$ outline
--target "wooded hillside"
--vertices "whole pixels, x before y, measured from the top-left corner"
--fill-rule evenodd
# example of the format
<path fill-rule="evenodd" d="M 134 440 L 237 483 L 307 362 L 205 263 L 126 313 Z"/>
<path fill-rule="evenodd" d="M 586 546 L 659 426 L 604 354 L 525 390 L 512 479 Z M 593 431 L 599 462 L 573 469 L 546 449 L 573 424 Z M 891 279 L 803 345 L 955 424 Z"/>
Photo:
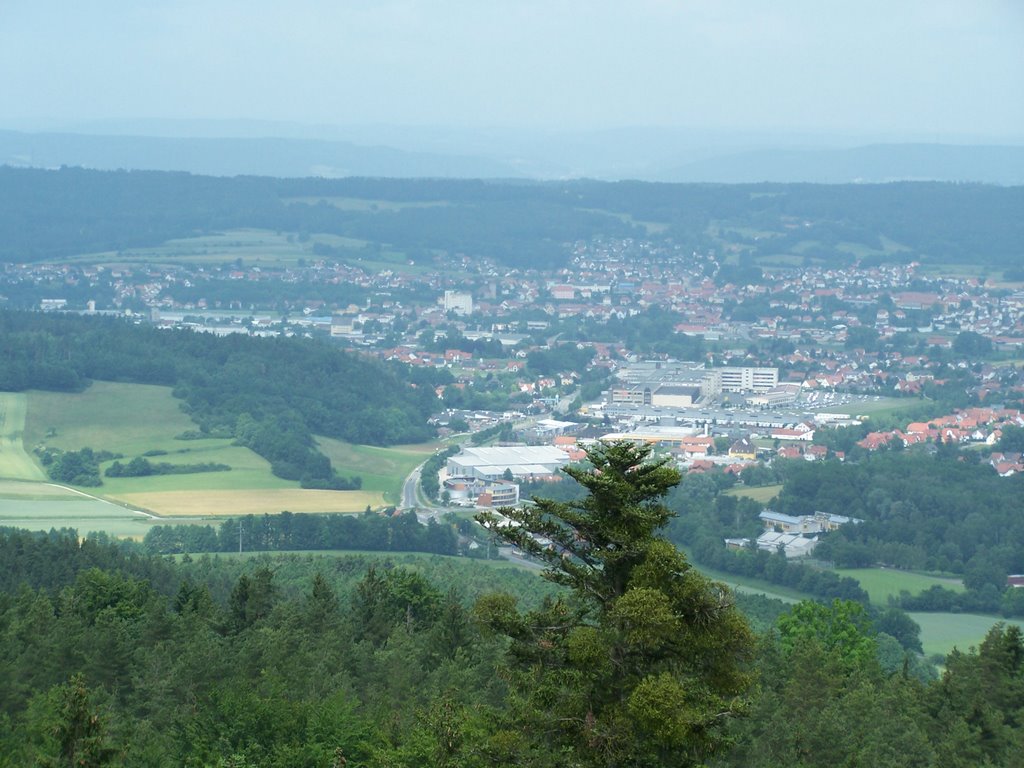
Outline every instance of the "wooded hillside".
<path fill-rule="evenodd" d="M 695 249 L 715 246 L 709 231 L 713 224 L 719 240 L 730 241 L 740 229 L 770 232 L 756 243 L 755 253 L 774 254 L 792 238 L 815 240 L 837 259 L 836 244 L 853 243 L 880 250 L 883 236 L 907 248 L 889 258 L 1017 267 L 1024 233 L 1024 188 L 965 184 L 901 183 L 874 185 L 752 184 L 741 185 L 579 181 L 542 183 L 460 180 L 215 178 L 168 172 L 106 172 L 69 168 L 52 171 L 4 167 L 0 169 L 0 261 L 29 262 L 86 253 L 156 245 L 165 241 L 241 227 L 254 227 L 288 232 L 334 234 L 390 246 L 414 256 L 436 249 L 475 257 L 486 256 L 517 267 L 553 267 L 569 255 L 563 244 L 595 237 L 647 237 L 643 222 L 660 225 L 661 235 Z M 361 207 L 335 207 L 336 198 L 365 201 Z M 376 208 L 382 200 L 402 205 Z"/>

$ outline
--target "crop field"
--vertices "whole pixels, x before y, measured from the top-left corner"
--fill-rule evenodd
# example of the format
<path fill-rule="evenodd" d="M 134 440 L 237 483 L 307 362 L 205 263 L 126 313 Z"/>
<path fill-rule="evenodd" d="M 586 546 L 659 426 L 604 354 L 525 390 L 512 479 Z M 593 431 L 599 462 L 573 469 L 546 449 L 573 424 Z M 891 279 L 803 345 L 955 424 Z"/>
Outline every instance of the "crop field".
<path fill-rule="evenodd" d="M 27 407 L 27 396 L 23 393 L 0 392 L 0 477 L 29 480 L 43 480 L 45 476 L 41 468 L 25 450 L 23 439 Z"/>
<path fill-rule="evenodd" d="M 205 516 L 221 516 L 275 514 L 284 511 L 310 513 L 335 513 L 362 512 L 367 506 L 378 507 L 384 504 L 382 493 L 371 491 L 334 491 L 293 488 L 266 489 L 142 491 L 138 492 L 120 493 L 112 497 L 138 508 L 161 516 L 180 517 Z"/>
<path fill-rule="evenodd" d="M 257 267 L 272 269 L 295 268 L 301 260 L 310 261 L 321 258 L 313 253 L 313 244 L 320 242 L 342 250 L 339 258 L 349 263 L 356 263 L 369 270 L 390 269 L 394 271 L 419 272 L 428 270 L 426 265 L 410 265 L 404 252 L 386 249 L 365 250 L 368 241 L 326 234 L 317 234 L 303 243 L 294 236 L 261 229 L 245 228 L 199 237 L 170 240 L 158 246 L 136 248 L 115 252 L 88 253 L 61 259 L 61 263 L 76 263 L 105 266 L 155 264 L 237 265 L 244 268 Z M 373 201 L 348 201 L 353 205 L 360 203 L 370 206 Z M 394 207 L 423 207 L 419 204 L 399 204 Z"/>
<path fill-rule="evenodd" d="M 782 489 L 782 484 L 774 484 L 772 485 L 749 487 L 735 487 L 725 492 L 728 495 L 740 497 L 750 498 L 760 503 L 769 503 Z"/>
<path fill-rule="evenodd" d="M 218 463 L 233 467 L 230 471 L 104 479 L 104 485 L 89 492 L 159 516 L 212 516 L 275 513 L 287 510 L 295 512 L 352 512 L 396 502 L 405 476 L 434 450 L 434 444 L 386 449 L 352 445 L 322 437 L 324 448 L 342 474 L 360 474 L 365 482 L 363 491 L 325 491 L 300 489 L 297 483 L 274 477 L 267 460 L 227 439 L 176 440 L 174 436 L 196 428 L 167 387 L 103 382 L 96 382 L 83 393 L 30 392 L 27 397 L 26 442 L 70 450 L 86 447 L 122 454 L 127 460 L 155 450 L 168 452 L 151 460 L 175 464 Z M 115 534 L 114 527 L 103 528 Z M 124 526 L 117 526 L 119 536 Z"/>
<path fill-rule="evenodd" d="M 913 612 L 909 614 L 921 627 L 921 639 L 926 656 L 937 654 L 947 655 L 954 647 L 964 651 L 972 646 L 977 647 L 993 625 L 1001 621 L 1008 625 L 1015 625 L 1024 630 L 1024 622 L 1017 620 L 1006 620 L 998 617 L 969 614 Z"/>
<path fill-rule="evenodd" d="M 958 592 L 963 592 L 964 588 L 961 580 L 953 578 L 945 578 L 886 568 L 863 568 L 859 569 L 836 569 L 836 573 L 841 576 L 846 576 L 856 579 L 869 595 L 871 602 L 886 606 L 890 597 L 897 598 L 901 590 L 905 590 L 914 596 L 936 585 Z"/>
<path fill-rule="evenodd" d="M 201 237 L 170 240 L 159 246 L 86 254 L 60 259 L 64 262 L 104 265 L 192 263 L 197 264 L 219 264 L 239 262 L 247 267 L 255 266 L 281 268 L 297 265 L 299 259 L 308 259 L 311 255 L 311 245 L 298 242 L 295 237 L 260 229 L 238 229 Z"/>
<path fill-rule="evenodd" d="M 53 528 L 76 528 L 82 536 L 90 532 L 103 531 L 117 536 L 132 537 L 142 537 L 151 523 L 150 518 L 111 502 L 102 500 L 74 490 L 48 483 L 0 481 L 0 526 L 18 527 L 33 530 L 49 530 Z"/>

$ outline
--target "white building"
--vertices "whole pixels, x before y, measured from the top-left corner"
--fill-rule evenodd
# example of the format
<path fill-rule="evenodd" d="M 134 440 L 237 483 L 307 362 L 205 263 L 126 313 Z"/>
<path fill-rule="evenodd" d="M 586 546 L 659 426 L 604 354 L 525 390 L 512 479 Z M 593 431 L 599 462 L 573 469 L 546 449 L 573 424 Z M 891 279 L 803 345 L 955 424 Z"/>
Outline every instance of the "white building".
<path fill-rule="evenodd" d="M 778 368 L 756 367 L 725 367 L 712 369 L 721 376 L 721 390 L 737 393 L 750 392 L 762 393 L 775 389 L 778 385 Z"/>
<path fill-rule="evenodd" d="M 450 477 L 470 477 L 488 480 L 498 480 L 505 476 L 506 471 L 510 472 L 513 478 L 520 479 L 540 478 L 557 475 L 559 469 L 569 463 L 569 457 L 564 451 L 553 446 L 514 446 L 512 447 L 463 447 L 462 453 L 448 458 L 447 473 Z"/>
<path fill-rule="evenodd" d="M 443 308 L 445 313 L 452 312 L 458 315 L 470 315 L 473 311 L 473 299 L 471 293 L 462 292 L 451 290 L 445 290 L 443 298 Z"/>

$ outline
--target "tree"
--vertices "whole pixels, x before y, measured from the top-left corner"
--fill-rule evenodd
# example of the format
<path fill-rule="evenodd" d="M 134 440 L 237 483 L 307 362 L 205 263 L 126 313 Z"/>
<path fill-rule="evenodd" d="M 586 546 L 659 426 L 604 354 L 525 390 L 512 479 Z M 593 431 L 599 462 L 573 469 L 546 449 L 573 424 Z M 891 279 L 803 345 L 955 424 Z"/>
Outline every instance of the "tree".
<path fill-rule="evenodd" d="M 599 766 L 684 766 L 697 764 L 721 747 L 727 722 L 742 709 L 754 639 L 748 625 L 736 609 L 729 589 L 700 575 L 671 543 L 658 534 L 673 514 L 660 500 L 681 478 L 665 461 L 648 461 L 650 448 L 621 443 L 587 449 L 590 466 L 574 466 L 563 470 L 589 492 L 584 498 L 562 502 L 539 498 L 534 507 L 501 510 L 514 524 L 499 528 L 497 516 L 486 512 L 476 518 L 502 538 L 547 563 L 545 578 L 570 588 L 570 593 L 524 616 L 508 596 L 490 596 L 479 601 L 476 612 L 485 625 L 512 638 L 508 659 L 514 685 L 509 730 L 522 733 L 524 764 Z"/>
<path fill-rule="evenodd" d="M 100 716 L 93 709 L 90 699 L 90 693 L 81 674 L 71 676 L 68 683 L 51 689 L 51 702 L 54 720 L 50 728 L 51 747 L 56 754 L 41 754 L 37 756 L 37 765 L 58 767 L 62 766 L 87 768 L 98 767 L 111 763 L 118 751 L 108 743 Z"/>

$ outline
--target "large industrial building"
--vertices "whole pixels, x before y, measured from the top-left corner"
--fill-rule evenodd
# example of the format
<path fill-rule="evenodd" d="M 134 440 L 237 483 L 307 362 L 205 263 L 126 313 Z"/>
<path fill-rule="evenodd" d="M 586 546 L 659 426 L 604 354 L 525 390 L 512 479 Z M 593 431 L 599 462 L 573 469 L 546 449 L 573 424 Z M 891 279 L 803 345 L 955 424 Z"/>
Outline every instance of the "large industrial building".
<path fill-rule="evenodd" d="M 505 476 L 507 471 L 516 479 L 536 479 L 557 475 L 559 469 L 569 463 L 569 455 L 561 449 L 551 446 L 514 446 L 512 447 L 464 447 L 460 454 L 448 458 L 446 470 L 449 477 L 466 477 L 487 480 L 498 480 Z"/>
<path fill-rule="evenodd" d="M 617 374 L 621 383 L 611 389 L 611 402 L 615 404 L 675 407 L 687 407 L 697 404 L 699 400 L 717 398 L 724 392 L 761 394 L 773 391 L 778 385 L 778 369 L 763 367 L 724 367 L 708 369 L 701 362 L 645 361 L 631 365 Z"/>

